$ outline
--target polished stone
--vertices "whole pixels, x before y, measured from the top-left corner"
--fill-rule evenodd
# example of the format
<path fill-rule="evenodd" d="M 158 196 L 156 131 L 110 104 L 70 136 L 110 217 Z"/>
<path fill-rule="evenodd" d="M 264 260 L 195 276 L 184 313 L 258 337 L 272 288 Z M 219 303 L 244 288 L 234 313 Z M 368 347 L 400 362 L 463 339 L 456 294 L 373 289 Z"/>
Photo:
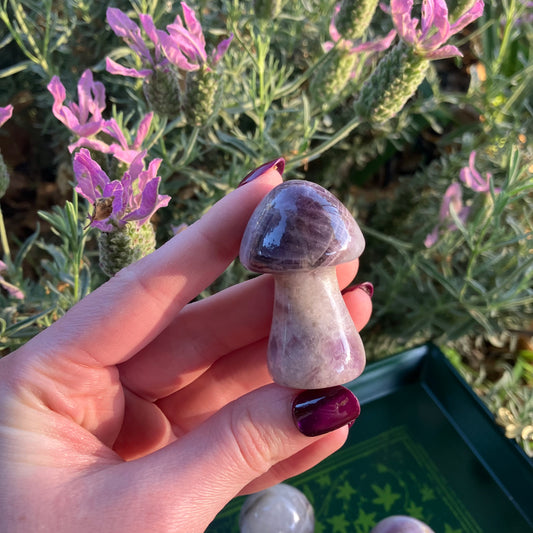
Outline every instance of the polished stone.
<path fill-rule="evenodd" d="M 275 281 L 275 299 L 271 331 L 268 348 L 268 366 L 275 383 L 294 388 L 322 388 L 344 384 L 358 377 L 365 366 L 365 354 L 362 342 L 345 305 L 337 283 L 335 265 L 353 260 L 362 253 L 365 243 L 360 229 L 350 213 L 341 202 L 325 189 L 311 182 L 294 180 L 286 182 L 273 189 L 258 206 L 250 219 L 241 242 L 240 261 L 251 271 L 273 273 Z"/>
<path fill-rule="evenodd" d="M 275 275 L 275 299 L 271 329 L 268 347 L 268 368 L 275 382 L 281 385 L 294 388 L 315 389 L 344 384 L 354 379 L 361 374 L 365 365 L 365 353 L 363 344 L 344 302 L 337 281 L 335 267 L 327 267 L 310 272 L 281 274 Z"/>
<path fill-rule="evenodd" d="M 434 531 L 426 524 L 412 517 L 401 515 L 394 515 L 381 520 L 371 531 L 371 533 L 434 533 Z"/>
<path fill-rule="evenodd" d="M 364 238 L 352 215 L 338 199 L 321 186 L 311 182 L 300 180 L 295 180 L 282 183 L 271 191 L 258 206 L 250 218 L 241 243 L 240 260 L 247 269 L 257 272 L 268 272 L 309 271 L 324 266 L 345 263 L 361 255 L 365 245 Z"/>
<path fill-rule="evenodd" d="M 315 524 L 313 507 L 303 493 L 294 487 L 282 483 L 251 495 L 246 499 L 240 512 L 239 523 L 241 533 L 313 533 Z"/>

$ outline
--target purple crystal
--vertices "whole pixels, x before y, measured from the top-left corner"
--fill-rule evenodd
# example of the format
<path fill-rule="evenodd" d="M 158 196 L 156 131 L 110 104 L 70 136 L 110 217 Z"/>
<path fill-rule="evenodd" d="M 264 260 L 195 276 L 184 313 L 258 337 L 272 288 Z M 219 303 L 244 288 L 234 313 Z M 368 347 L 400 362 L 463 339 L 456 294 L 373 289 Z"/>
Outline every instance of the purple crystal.
<path fill-rule="evenodd" d="M 288 181 L 275 188 L 264 198 L 251 217 L 242 240 L 240 254 L 241 262 L 250 270 L 258 272 L 281 272 L 311 270 L 321 266 L 334 265 L 347 262 L 361 255 L 364 248 L 364 238 L 353 217 L 343 204 L 323 187 L 309 181 Z"/>
<path fill-rule="evenodd" d="M 276 285 L 274 309 L 268 349 L 268 366 L 275 383 L 294 388 L 315 389 L 344 384 L 354 379 L 362 372 L 365 362 L 364 347 L 344 302 L 338 286 L 335 265 L 353 260 L 361 254 L 364 248 L 364 238 L 355 220 L 341 202 L 325 189 L 316 184 L 305 181 L 289 181 L 278 186 L 267 195 L 252 214 L 241 243 L 240 256 L 242 263 L 251 271 L 273 273 Z"/>
<path fill-rule="evenodd" d="M 371 533 L 434 533 L 434 531 L 426 524 L 410 516 L 398 515 L 394 515 L 380 521 L 371 531 Z"/>
<path fill-rule="evenodd" d="M 315 529 L 314 509 L 303 493 L 294 487 L 286 484 L 281 483 L 262 491 L 251 495 L 246 499 L 240 512 L 239 523 L 241 533 L 312 533 Z"/>

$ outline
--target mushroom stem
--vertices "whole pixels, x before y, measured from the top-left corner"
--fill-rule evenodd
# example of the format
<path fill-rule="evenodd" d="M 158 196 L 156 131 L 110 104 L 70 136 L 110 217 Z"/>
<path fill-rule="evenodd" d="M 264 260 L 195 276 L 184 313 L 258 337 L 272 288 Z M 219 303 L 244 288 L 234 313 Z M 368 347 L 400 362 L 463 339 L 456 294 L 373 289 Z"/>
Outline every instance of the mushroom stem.
<path fill-rule="evenodd" d="M 365 354 L 363 344 L 347 309 L 338 285 L 335 266 L 328 266 L 311 271 L 278 273 L 274 274 L 275 284 L 275 296 L 272 325 L 268 348 L 268 366 L 274 381 L 279 384 L 293 388 L 314 389 L 344 384 L 360 375 L 365 365 Z"/>

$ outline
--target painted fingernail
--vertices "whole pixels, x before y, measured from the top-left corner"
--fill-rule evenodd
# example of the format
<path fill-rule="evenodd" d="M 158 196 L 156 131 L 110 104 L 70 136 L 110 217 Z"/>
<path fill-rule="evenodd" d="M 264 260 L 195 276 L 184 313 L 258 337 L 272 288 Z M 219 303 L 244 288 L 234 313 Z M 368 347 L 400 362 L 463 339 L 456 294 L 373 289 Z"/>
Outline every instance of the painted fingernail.
<path fill-rule="evenodd" d="M 243 178 L 238 187 L 240 187 L 252 181 L 265 173 L 269 170 L 274 168 L 282 175 L 285 167 L 285 162 L 284 158 L 277 158 L 262 165 L 253 170 Z"/>
<path fill-rule="evenodd" d="M 360 413 L 360 403 L 354 394 L 346 388 L 341 386 L 303 391 L 293 401 L 293 419 L 299 431 L 307 436 L 312 437 L 328 433 L 346 425 L 351 426 Z"/>
<path fill-rule="evenodd" d="M 342 291 L 342 294 L 346 294 L 355 290 L 362 290 L 366 293 L 367 293 L 371 299 L 374 293 L 374 287 L 372 283 L 370 282 L 364 282 L 362 283 L 358 284 L 348 287 Z"/>

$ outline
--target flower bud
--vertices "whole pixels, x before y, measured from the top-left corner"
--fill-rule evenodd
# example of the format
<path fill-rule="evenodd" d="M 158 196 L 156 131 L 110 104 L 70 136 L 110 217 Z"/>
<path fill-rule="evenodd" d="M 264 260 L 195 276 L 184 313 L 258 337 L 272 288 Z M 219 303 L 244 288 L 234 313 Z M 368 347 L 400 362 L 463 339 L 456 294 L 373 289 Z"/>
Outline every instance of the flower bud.
<path fill-rule="evenodd" d="M 376 68 L 365 82 L 355 104 L 355 109 L 361 118 L 374 123 L 381 123 L 387 121 L 401 111 L 407 101 L 415 92 L 426 76 L 430 61 L 418 55 L 401 41 L 387 54 L 381 59 Z"/>
<path fill-rule="evenodd" d="M 187 121 L 190 125 L 199 127 L 205 125 L 210 117 L 215 113 L 217 106 L 217 97 L 219 76 L 216 71 L 211 69 L 204 63 L 198 70 L 187 73 L 186 82 L 186 87 L 183 102 L 183 108 Z"/>
<path fill-rule="evenodd" d="M 144 79 L 143 89 L 146 100 L 152 109 L 158 114 L 162 116 L 174 117 L 180 113 L 180 89 L 178 72 L 170 65 L 161 66 L 156 64 L 151 75 Z"/>
<path fill-rule="evenodd" d="M 329 51 L 329 56 L 321 66 L 319 66 L 312 79 L 309 88 L 313 103 L 327 109 L 339 96 L 348 83 L 354 68 L 358 59 L 356 55 L 349 50 L 340 47 Z"/>
<path fill-rule="evenodd" d="M 154 229 L 151 223 L 147 222 L 139 227 L 135 222 L 128 222 L 126 225 L 109 232 L 102 231 L 98 237 L 98 241 L 100 260 L 100 266 L 105 274 L 112 277 L 123 268 L 133 263 L 154 251 L 156 246 L 155 233 Z"/>
<path fill-rule="evenodd" d="M 281 0 L 254 0 L 253 4 L 254 8 L 254 13 L 257 19 L 262 20 L 268 21 L 278 16 L 281 11 Z"/>
<path fill-rule="evenodd" d="M 359 39 L 363 36 L 369 26 L 378 4 L 378 0 L 343 0 L 338 13 L 335 19 L 335 24 L 338 31 L 343 38 L 352 40 Z"/>

